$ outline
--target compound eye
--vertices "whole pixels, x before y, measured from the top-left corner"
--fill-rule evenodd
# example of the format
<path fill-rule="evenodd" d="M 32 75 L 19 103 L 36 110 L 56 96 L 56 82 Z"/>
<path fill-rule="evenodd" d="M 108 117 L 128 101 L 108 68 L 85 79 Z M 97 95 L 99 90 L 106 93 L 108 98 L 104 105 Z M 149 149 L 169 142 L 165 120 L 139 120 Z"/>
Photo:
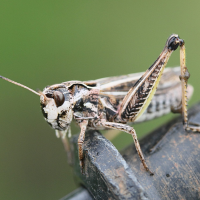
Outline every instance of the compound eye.
<path fill-rule="evenodd" d="M 57 106 L 58 107 L 62 105 L 64 103 L 65 99 L 63 93 L 59 91 L 54 91 L 53 93 L 53 97 Z"/>

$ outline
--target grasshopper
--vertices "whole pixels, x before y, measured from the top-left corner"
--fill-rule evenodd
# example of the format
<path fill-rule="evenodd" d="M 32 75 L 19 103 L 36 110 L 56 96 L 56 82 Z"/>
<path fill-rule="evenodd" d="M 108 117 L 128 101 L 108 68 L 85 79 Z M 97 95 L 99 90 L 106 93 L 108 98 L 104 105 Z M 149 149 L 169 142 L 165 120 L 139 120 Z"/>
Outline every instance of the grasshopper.
<path fill-rule="evenodd" d="M 56 130 L 56 135 L 64 139 L 68 131 L 73 118 L 79 126 L 81 130 L 78 140 L 78 144 L 80 164 L 82 171 L 84 166 L 83 146 L 86 129 L 116 129 L 132 135 L 137 152 L 144 167 L 151 174 L 153 174 L 146 163 L 137 138 L 136 132 L 133 127 L 130 126 L 126 123 L 141 121 L 153 118 L 163 114 L 168 110 L 173 106 L 172 112 L 180 112 L 183 116 L 183 122 L 185 130 L 200 131 L 200 127 L 196 125 L 189 125 L 187 115 L 187 82 L 189 77 L 189 73 L 185 65 L 185 43 L 178 35 L 172 34 L 168 39 L 162 52 L 153 64 L 142 74 L 133 74 L 125 76 L 106 78 L 95 80 L 82 82 L 80 81 L 70 81 L 50 86 L 44 88 L 43 92 L 37 92 L 23 85 L 2 76 L 0 78 L 15 84 L 29 90 L 34 93 L 40 96 L 40 101 L 42 112 L 46 121 Z M 179 83 L 170 79 L 169 76 L 178 78 L 174 74 L 176 70 L 166 70 L 164 76 L 168 76 L 168 78 L 161 79 L 161 76 L 168 61 L 173 51 L 175 51 L 180 46 L 180 66 L 181 74 Z M 166 94 L 170 87 L 172 92 L 171 91 L 170 99 L 165 97 L 162 100 L 163 109 L 154 109 L 153 102 L 150 104 L 160 81 L 161 80 L 160 88 L 155 96 L 159 96 L 159 93 Z M 172 102 L 178 100 L 180 104 L 174 107 Z M 192 86 L 189 86 L 189 96 L 191 96 L 192 90 Z M 140 118 L 145 111 L 147 115 L 143 115 L 143 119 Z M 173 101 L 172 100 L 173 93 L 176 93 Z"/>

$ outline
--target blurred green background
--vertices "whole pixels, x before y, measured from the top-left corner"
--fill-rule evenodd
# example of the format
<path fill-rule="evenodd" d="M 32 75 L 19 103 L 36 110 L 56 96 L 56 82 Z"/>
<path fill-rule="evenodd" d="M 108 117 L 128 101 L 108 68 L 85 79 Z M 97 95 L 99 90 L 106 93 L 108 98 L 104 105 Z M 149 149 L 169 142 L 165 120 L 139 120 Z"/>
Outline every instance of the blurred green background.
<path fill-rule="evenodd" d="M 15 1 L 0 0 L 0 74 L 35 89 L 42 89 L 47 85 L 70 80 L 87 80 L 144 71 L 154 62 L 162 50 L 168 37 L 172 33 L 177 33 L 186 41 L 187 65 L 191 74 L 190 82 L 195 88 L 195 94 L 190 102 L 190 106 L 199 100 L 199 74 L 200 20 L 200 1 L 134 1 L 130 0 L 122 1 L 111 0 L 107 1 L 65 1 L 37 0 L 31 1 L 21 0 Z M 0 101 L 0 199 L 49 199 L 59 199 L 73 190 L 77 187 L 72 170 L 67 163 L 66 156 L 61 141 L 55 137 L 54 132 L 44 120 L 40 110 L 39 97 L 21 88 L 0 79 L 1 96 Z M 139 136 L 143 135 L 173 117 L 171 114 L 147 123 L 136 125 L 135 128 Z M 123 133 L 114 139 L 113 143 L 120 149 L 133 142 L 130 135 Z M 171 56 L 168 66 L 179 66 L 179 50 Z M 79 129 L 73 125 L 73 132 L 78 133 Z"/>

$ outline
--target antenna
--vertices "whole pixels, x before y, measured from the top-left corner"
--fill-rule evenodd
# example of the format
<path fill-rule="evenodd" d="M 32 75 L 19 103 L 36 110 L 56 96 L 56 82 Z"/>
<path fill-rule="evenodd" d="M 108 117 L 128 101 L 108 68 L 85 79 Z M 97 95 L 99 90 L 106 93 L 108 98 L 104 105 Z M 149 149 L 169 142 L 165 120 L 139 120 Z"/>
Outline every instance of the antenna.
<path fill-rule="evenodd" d="M 1 78 L 7 81 L 19 86 L 24 88 L 38 95 L 39 96 L 44 96 L 45 100 L 46 98 L 46 97 L 43 93 L 39 93 L 28 87 L 24 85 L 11 80 L 7 78 L 0 75 L 0 79 Z"/>

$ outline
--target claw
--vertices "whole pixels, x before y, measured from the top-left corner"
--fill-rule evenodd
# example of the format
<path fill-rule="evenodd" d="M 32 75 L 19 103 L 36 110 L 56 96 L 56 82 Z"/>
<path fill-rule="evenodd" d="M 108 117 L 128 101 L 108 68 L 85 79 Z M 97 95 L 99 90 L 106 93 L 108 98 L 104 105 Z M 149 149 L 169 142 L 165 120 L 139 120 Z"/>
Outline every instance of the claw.
<path fill-rule="evenodd" d="M 155 174 L 152 172 L 150 172 L 150 176 L 153 176 Z"/>
<path fill-rule="evenodd" d="M 148 169 L 150 168 L 145 169 L 150 173 L 150 176 L 153 176 L 155 174 Z"/>

